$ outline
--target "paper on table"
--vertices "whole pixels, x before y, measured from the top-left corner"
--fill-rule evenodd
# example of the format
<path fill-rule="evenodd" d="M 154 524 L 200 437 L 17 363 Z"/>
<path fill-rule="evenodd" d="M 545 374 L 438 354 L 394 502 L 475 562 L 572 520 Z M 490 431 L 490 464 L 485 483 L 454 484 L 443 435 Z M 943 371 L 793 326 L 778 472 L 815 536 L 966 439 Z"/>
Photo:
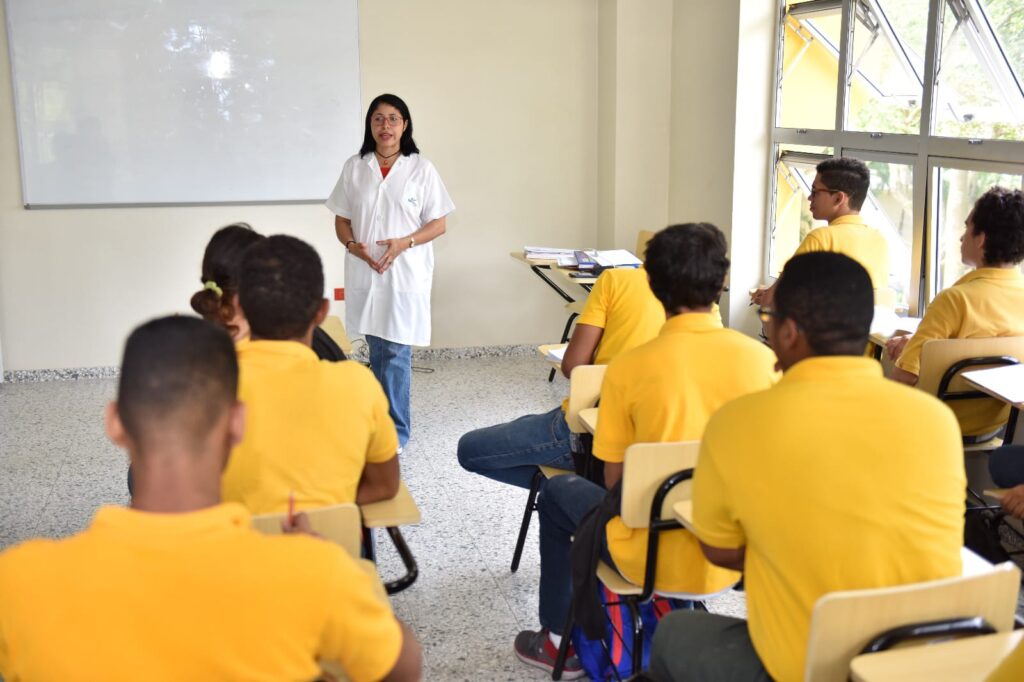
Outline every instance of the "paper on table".
<path fill-rule="evenodd" d="M 1017 404 L 1024 403 L 1024 364 L 1007 366 L 963 372 L 962 376 L 996 394 L 1006 401 Z"/>
<path fill-rule="evenodd" d="M 633 254 L 625 249 L 616 249 L 612 250 L 597 251 L 594 257 L 598 264 L 605 267 L 639 267 L 643 262 Z"/>
<path fill-rule="evenodd" d="M 563 362 L 564 356 L 567 346 L 560 346 L 547 351 L 547 356 L 551 359 L 558 362 Z"/>
<path fill-rule="evenodd" d="M 573 264 L 575 265 L 574 249 L 553 248 L 547 247 L 524 246 L 524 255 L 527 259 L 536 260 L 557 260 L 567 256 L 573 258 Z"/>

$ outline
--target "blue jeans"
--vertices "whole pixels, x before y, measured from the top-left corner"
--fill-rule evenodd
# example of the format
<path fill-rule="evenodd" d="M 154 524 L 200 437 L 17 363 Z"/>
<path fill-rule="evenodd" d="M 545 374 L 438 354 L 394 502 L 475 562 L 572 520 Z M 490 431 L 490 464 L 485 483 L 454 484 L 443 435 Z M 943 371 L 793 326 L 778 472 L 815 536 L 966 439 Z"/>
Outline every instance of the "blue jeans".
<path fill-rule="evenodd" d="M 540 526 L 540 574 L 539 615 L 541 626 L 555 633 L 562 633 L 569 612 L 572 586 L 571 581 L 570 550 L 573 536 L 581 520 L 593 508 L 600 504 L 608 491 L 588 480 L 577 475 L 562 475 L 546 481 L 537 503 Z M 604 537 L 602 553 L 604 561 L 614 567 Z"/>
<path fill-rule="evenodd" d="M 389 403 L 389 413 L 396 427 L 400 447 L 404 448 L 409 439 L 411 431 L 411 414 L 410 401 L 412 364 L 411 346 L 393 342 L 375 336 L 365 335 L 369 352 L 370 368 L 382 386 Z"/>
<path fill-rule="evenodd" d="M 475 430 L 465 434 L 460 438 L 457 448 L 457 454 L 460 465 L 465 469 L 503 483 L 529 488 L 539 465 L 545 465 L 572 470 L 574 466 L 570 450 L 570 433 L 563 413 L 560 407 L 547 413 L 521 417 L 511 422 Z"/>

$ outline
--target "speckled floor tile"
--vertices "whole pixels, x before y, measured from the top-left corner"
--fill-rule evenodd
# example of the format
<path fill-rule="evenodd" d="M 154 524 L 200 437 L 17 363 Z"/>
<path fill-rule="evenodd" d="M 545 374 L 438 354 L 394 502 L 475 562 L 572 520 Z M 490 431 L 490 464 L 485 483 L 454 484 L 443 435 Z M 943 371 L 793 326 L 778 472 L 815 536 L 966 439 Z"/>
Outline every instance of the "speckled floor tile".
<path fill-rule="evenodd" d="M 509 568 L 527 491 L 498 484 L 460 469 L 455 448 L 462 433 L 531 413 L 546 412 L 558 404 L 568 388 L 562 377 L 547 383 L 547 364 L 533 355 L 513 357 L 417 358 L 415 365 L 435 370 L 413 374 L 413 436 L 401 460 L 403 477 L 422 511 L 423 523 L 403 529 L 403 534 L 417 560 L 420 575 L 412 587 L 391 599 L 397 614 L 413 628 L 425 646 L 425 679 L 435 682 L 545 680 L 545 675 L 516 661 L 510 649 L 518 630 L 537 627 L 537 587 L 539 576 L 537 521 L 533 519 L 519 571 L 512 575 Z M 86 527 L 99 505 L 127 503 L 125 457 L 103 436 L 102 411 L 116 390 L 116 379 L 84 379 L 76 381 L 0 385 L 0 548 L 35 535 L 62 537 Z M 375 534 L 380 570 L 386 578 L 398 577 L 404 570 L 385 532 Z M 742 613 L 742 594 L 718 599 L 711 609 L 721 612 Z"/>

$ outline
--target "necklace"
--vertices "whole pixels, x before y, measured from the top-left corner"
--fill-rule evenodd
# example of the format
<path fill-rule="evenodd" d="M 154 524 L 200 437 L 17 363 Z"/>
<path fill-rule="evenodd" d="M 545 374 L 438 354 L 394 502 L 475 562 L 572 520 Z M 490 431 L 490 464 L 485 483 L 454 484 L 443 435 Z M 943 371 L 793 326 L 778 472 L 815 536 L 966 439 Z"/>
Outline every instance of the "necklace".
<path fill-rule="evenodd" d="M 386 166 L 390 165 L 391 161 L 390 160 L 399 154 L 401 150 L 400 149 L 390 155 L 385 156 L 379 152 L 374 151 L 381 161 L 381 165 Z"/>

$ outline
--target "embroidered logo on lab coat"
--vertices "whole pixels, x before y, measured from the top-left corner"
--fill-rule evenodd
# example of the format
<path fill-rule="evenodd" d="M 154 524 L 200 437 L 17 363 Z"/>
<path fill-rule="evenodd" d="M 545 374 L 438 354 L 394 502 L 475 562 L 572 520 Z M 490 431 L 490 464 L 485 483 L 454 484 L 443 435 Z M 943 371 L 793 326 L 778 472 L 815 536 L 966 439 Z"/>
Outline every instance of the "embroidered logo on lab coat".
<path fill-rule="evenodd" d="M 418 201 L 417 197 L 413 196 L 411 196 L 407 198 L 407 202 L 413 206 L 414 207 L 418 207 Z"/>

